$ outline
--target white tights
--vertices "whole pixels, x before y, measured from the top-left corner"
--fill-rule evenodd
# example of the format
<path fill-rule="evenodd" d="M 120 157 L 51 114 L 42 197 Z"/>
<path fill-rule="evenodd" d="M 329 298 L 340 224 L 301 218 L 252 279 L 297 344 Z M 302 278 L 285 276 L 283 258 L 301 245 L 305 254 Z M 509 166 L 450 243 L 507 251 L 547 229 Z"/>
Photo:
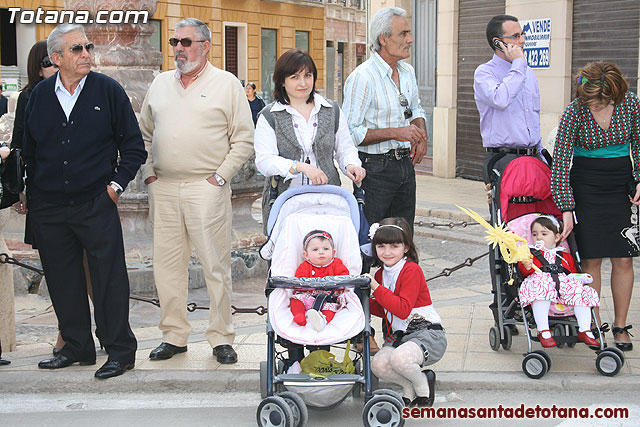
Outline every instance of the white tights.
<path fill-rule="evenodd" d="M 545 300 L 538 300 L 531 303 L 532 309 L 538 332 L 544 331 L 548 331 L 549 329 L 548 317 L 551 301 Z M 584 306 L 574 306 L 574 312 L 579 327 L 579 331 L 582 332 L 588 331 L 587 335 L 593 338 L 591 331 L 590 333 L 591 319 L 591 311 L 590 307 Z M 551 337 L 551 332 L 545 332 L 542 336 L 546 339 Z"/>
<path fill-rule="evenodd" d="M 396 348 L 385 346 L 374 357 L 371 364 L 371 368 L 378 378 L 400 385 L 403 389 L 403 396 L 411 400 L 413 399 L 415 395 L 422 397 L 429 397 L 429 391 L 428 382 L 426 376 L 422 370 L 422 364 L 424 360 L 424 355 L 421 347 L 414 342 L 409 341 Z"/>

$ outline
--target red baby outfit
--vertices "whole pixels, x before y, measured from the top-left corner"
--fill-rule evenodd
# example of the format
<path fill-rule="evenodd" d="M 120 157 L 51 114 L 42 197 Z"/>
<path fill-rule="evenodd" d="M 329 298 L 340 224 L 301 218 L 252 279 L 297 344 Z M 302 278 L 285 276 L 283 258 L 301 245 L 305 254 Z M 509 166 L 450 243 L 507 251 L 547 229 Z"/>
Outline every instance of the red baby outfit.
<path fill-rule="evenodd" d="M 333 297 L 331 302 L 326 302 L 323 306 L 321 311 L 324 315 L 328 324 L 331 321 L 338 309 L 346 305 L 346 300 L 343 294 L 344 289 L 336 289 L 332 291 L 322 290 L 294 290 L 290 304 L 290 309 L 296 323 L 302 326 L 306 326 L 306 319 L 305 315 L 306 311 L 312 308 L 318 295 L 323 294 Z M 310 277 L 308 278 L 349 275 L 349 271 L 339 258 L 334 258 L 330 263 L 324 266 L 316 266 L 305 260 L 300 265 L 296 270 L 295 277 Z"/>

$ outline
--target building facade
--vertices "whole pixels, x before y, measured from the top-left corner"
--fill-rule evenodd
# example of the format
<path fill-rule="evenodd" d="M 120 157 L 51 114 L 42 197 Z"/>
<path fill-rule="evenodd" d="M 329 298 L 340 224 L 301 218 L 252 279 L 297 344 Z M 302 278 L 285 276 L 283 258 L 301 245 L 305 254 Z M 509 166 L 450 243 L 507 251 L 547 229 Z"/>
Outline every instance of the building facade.
<path fill-rule="evenodd" d="M 324 95 L 328 98 L 336 101 L 341 104 L 343 96 L 343 89 L 346 78 L 354 69 L 367 58 L 367 27 L 366 0 L 325 0 L 325 52 L 326 74 Z"/>
<path fill-rule="evenodd" d="M 608 60 L 617 63 L 629 82 L 631 90 L 638 92 L 640 4 L 637 0 L 494 0 L 438 0 L 438 26 L 437 63 L 437 99 L 434 113 L 433 175 L 451 178 L 459 176 L 481 180 L 481 166 L 484 153 L 479 128 L 479 118 L 473 97 L 473 74 L 476 67 L 493 57 L 485 36 L 486 24 L 493 15 L 508 14 L 518 17 L 520 21 L 539 19 L 551 20 L 548 67 L 535 69 L 541 93 L 540 105 L 541 131 L 543 142 L 554 131 L 566 106 L 573 98 L 573 77 L 579 68 L 593 60 Z"/>
<path fill-rule="evenodd" d="M 0 30 L 2 35 L 0 55 L 5 77 L 17 69 L 25 81 L 26 77 L 26 60 L 29 49 L 35 42 L 46 38 L 55 25 L 51 24 L 31 24 L 9 23 L 9 7 L 17 7 L 32 10 L 68 10 L 90 4 L 98 8 L 111 7 L 136 8 L 143 4 L 153 3 L 155 7 L 149 25 L 156 29 L 149 38 L 149 45 L 162 53 L 162 61 L 157 71 L 163 71 L 175 68 L 173 61 L 173 51 L 168 43 L 176 23 L 186 17 L 195 17 L 207 23 L 212 31 L 212 43 L 209 59 L 215 66 L 232 72 L 243 82 L 253 81 L 268 102 L 271 96 L 273 67 L 277 58 L 286 50 L 297 47 L 309 51 L 318 69 L 317 87 L 323 90 L 325 71 L 325 12 L 323 0 L 271 1 L 253 0 L 137 0 L 130 2 L 115 0 L 107 5 L 97 0 L 46 0 L 39 2 L 24 0 L 0 0 Z"/>

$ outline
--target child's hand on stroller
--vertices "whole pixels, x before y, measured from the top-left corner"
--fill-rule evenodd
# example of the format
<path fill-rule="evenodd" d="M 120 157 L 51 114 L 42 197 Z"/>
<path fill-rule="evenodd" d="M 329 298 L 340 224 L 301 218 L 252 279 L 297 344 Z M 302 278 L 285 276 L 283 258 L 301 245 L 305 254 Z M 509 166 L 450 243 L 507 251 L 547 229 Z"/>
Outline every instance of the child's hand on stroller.
<path fill-rule="evenodd" d="M 379 284 L 370 273 L 365 273 L 364 276 L 368 277 L 370 280 L 370 287 L 373 293 L 380 285 Z"/>
<path fill-rule="evenodd" d="M 350 179 L 355 183 L 357 184 L 361 182 L 363 182 L 362 181 L 366 175 L 366 171 L 364 168 L 350 164 L 346 166 L 346 176 Z"/>
<path fill-rule="evenodd" d="M 298 162 L 297 165 L 298 170 L 304 174 L 311 182 L 314 185 L 322 185 L 328 183 L 328 178 L 324 172 L 320 169 L 307 163 L 302 162 Z"/>
<path fill-rule="evenodd" d="M 566 239 L 574 228 L 573 213 L 573 211 L 564 211 L 563 214 L 563 231 L 561 234 L 561 241 Z"/>
<path fill-rule="evenodd" d="M 526 270 L 531 270 L 533 265 L 532 261 L 530 260 L 526 261 L 524 261 L 522 262 L 523 266 Z"/>

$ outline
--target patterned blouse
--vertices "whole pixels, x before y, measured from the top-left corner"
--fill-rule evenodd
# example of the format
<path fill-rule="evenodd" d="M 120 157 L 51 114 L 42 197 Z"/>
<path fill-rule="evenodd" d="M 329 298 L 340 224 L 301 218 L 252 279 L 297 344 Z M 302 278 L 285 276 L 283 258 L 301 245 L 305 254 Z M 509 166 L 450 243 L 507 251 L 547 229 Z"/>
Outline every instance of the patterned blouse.
<path fill-rule="evenodd" d="M 636 182 L 640 182 L 640 102 L 638 98 L 633 92 L 627 91 L 623 102 L 614 108 L 609 129 L 604 131 L 593 117 L 588 106 L 582 106 L 577 98 L 567 106 L 559 124 L 553 155 L 554 156 L 551 178 L 551 190 L 555 203 L 561 211 L 574 210 L 575 203 L 569 177 L 570 165 L 575 147 L 581 147 L 588 150 L 593 150 L 609 146 L 626 143 L 631 143 L 631 153 L 634 165 L 633 176 Z"/>

